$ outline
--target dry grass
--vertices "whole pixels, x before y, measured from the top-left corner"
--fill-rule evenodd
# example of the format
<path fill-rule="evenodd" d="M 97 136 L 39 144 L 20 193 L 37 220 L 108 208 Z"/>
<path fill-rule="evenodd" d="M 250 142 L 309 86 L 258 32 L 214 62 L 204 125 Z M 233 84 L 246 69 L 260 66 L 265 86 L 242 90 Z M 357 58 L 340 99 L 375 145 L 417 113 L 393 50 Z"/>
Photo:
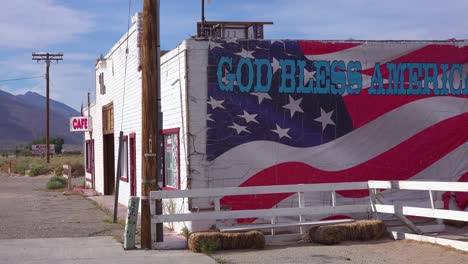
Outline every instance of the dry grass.
<path fill-rule="evenodd" d="M 51 157 L 50 164 L 47 164 L 45 159 L 40 157 L 34 156 L 21 156 L 11 160 L 12 166 L 12 173 L 24 175 L 26 170 L 29 170 L 29 176 L 35 176 L 49 174 L 55 174 L 56 176 L 60 176 L 63 174 L 62 169 L 62 165 L 67 164 L 72 165 L 72 174 L 75 176 L 84 176 L 84 160 L 83 155 L 68 155 L 64 156 L 60 155 L 56 155 Z M 4 171 L 8 171 L 8 163 L 5 163 L 5 161 L 3 158 L 0 162 L 0 170 Z"/>
<path fill-rule="evenodd" d="M 332 245 L 337 244 L 343 241 L 361 241 L 374 240 L 382 238 L 386 233 L 386 227 L 383 221 L 377 220 L 365 220 L 361 221 L 358 221 L 351 223 L 314 227 L 309 230 L 308 235 L 304 240 L 310 242 L 314 242 L 327 245 Z"/>
<path fill-rule="evenodd" d="M 265 239 L 263 233 L 258 231 L 254 231 L 239 233 L 224 233 L 213 231 L 206 232 L 198 232 L 190 234 L 188 241 L 188 245 L 189 249 L 195 252 L 202 252 L 208 254 L 218 250 L 237 249 L 263 249 L 265 246 Z"/>

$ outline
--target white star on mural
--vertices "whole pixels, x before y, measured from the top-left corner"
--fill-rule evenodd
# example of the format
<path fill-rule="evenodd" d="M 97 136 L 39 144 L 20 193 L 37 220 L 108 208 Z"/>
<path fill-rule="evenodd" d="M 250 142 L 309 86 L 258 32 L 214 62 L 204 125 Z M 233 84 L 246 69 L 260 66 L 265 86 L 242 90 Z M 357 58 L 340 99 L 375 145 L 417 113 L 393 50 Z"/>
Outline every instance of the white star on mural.
<path fill-rule="evenodd" d="M 280 140 L 282 137 L 286 137 L 291 139 L 291 138 L 288 134 L 288 130 L 289 132 L 290 128 L 284 128 L 284 129 L 279 126 L 278 125 L 277 123 L 276 125 L 276 129 L 274 130 L 270 130 L 273 132 L 277 133 L 279 137 Z"/>
<path fill-rule="evenodd" d="M 248 58 L 255 59 L 255 58 L 252 54 L 256 51 L 248 51 L 244 49 L 242 49 L 242 51 L 234 54 L 240 56 L 244 58 Z"/>
<path fill-rule="evenodd" d="M 335 125 L 334 121 L 331 119 L 332 113 L 333 115 L 334 110 L 332 110 L 329 112 L 328 113 L 326 112 L 321 108 L 320 107 L 321 115 L 321 116 L 313 120 L 323 123 L 322 124 L 322 131 L 324 131 L 328 124 L 329 125 Z"/>
<path fill-rule="evenodd" d="M 208 103 L 212 108 L 213 109 L 220 108 L 224 109 L 226 108 L 222 105 L 224 101 L 225 100 L 219 100 L 219 101 L 210 96 L 210 101 Z"/>
<path fill-rule="evenodd" d="M 285 43 L 281 40 L 271 40 L 271 44 L 270 42 L 271 45 L 277 42 L 284 44 Z"/>
<path fill-rule="evenodd" d="M 309 72 L 305 67 L 304 70 L 304 85 L 305 87 L 310 80 L 315 80 L 313 81 L 317 80 L 315 78 L 316 71 L 311 71 Z"/>
<path fill-rule="evenodd" d="M 233 125 L 228 127 L 231 128 L 235 129 L 238 135 L 243 132 L 250 133 L 246 128 L 246 126 L 242 126 L 237 124 L 233 122 Z"/>
<path fill-rule="evenodd" d="M 261 104 L 264 99 L 270 99 L 270 100 L 272 99 L 270 95 L 267 93 L 258 93 L 254 92 L 250 94 L 258 97 L 258 103 Z"/>
<path fill-rule="evenodd" d="M 244 109 L 243 114 L 244 115 L 238 115 L 238 117 L 244 118 L 246 121 L 246 123 L 252 122 L 259 123 L 255 118 L 256 118 L 257 114 L 250 114 L 246 111 Z"/>
<path fill-rule="evenodd" d="M 210 50 L 216 48 L 223 48 L 223 45 L 222 47 L 221 43 L 214 42 L 210 42 L 209 45 Z"/>
<path fill-rule="evenodd" d="M 214 121 L 211 117 L 212 114 L 208 114 L 207 117 L 208 122 L 209 121 L 213 121 L 214 123 Z"/>
<path fill-rule="evenodd" d="M 291 119 L 297 111 L 298 112 L 304 113 L 304 112 L 300 106 L 301 101 L 302 103 L 303 98 L 299 98 L 298 100 L 294 100 L 289 94 L 289 102 L 288 104 L 283 106 L 283 108 L 291 110 L 290 111 Z"/>
<path fill-rule="evenodd" d="M 277 59 L 273 57 L 272 63 L 271 63 L 273 71 L 273 74 L 275 74 L 278 69 L 281 69 L 281 67 L 278 60 Z"/>

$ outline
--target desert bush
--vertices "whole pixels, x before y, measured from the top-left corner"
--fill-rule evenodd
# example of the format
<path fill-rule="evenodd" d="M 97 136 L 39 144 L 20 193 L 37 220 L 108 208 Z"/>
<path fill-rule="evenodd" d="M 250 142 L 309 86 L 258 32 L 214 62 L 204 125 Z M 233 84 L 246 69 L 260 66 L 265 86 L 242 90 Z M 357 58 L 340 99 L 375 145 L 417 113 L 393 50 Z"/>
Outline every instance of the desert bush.
<path fill-rule="evenodd" d="M 182 229 L 181 235 L 183 236 L 187 239 L 188 239 L 190 235 L 190 231 L 189 230 L 185 225 Z"/>
<path fill-rule="evenodd" d="M 32 159 L 31 157 L 19 157 L 21 158 L 17 158 L 14 163 L 12 169 L 14 173 L 20 174 L 24 174 L 26 170 L 29 170 L 29 167 L 31 163 Z"/>
<path fill-rule="evenodd" d="M 57 176 L 53 176 L 47 183 L 47 189 L 52 190 L 61 189 L 65 188 L 67 181 L 65 178 Z"/>

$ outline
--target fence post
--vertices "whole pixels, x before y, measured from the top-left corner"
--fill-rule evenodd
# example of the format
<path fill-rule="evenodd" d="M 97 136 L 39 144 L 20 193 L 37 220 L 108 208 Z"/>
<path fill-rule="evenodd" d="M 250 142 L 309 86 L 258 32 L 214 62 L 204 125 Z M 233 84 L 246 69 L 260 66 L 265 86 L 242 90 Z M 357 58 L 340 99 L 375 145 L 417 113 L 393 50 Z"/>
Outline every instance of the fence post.
<path fill-rule="evenodd" d="M 304 193 L 302 192 L 298 192 L 298 196 L 299 208 L 304 208 L 305 206 Z M 304 217 L 301 215 L 299 215 L 299 220 L 300 222 L 304 222 Z M 303 234 L 304 232 L 302 225 L 300 228 L 300 234 Z"/>
<path fill-rule="evenodd" d="M 156 204 L 155 200 L 150 197 L 150 217 L 151 221 L 150 221 L 151 239 L 151 248 L 154 248 L 154 243 L 157 242 L 156 230 L 156 223 L 155 225 L 152 221 L 152 219 L 155 215 L 155 212 Z"/>
<path fill-rule="evenodd" d="M 332 207 L 335 208 L 336 206 L 336 192 L 334 189 L 332 192 Z"/>
<path fill-rule="evenodd" d="M 219 197 L 215 197 L 214 200 L 215 211 L 218 212 L 221 210 L 220 201 L 221 198 Z M 215 219 L 216 223 L 216 228 L 219 228 L 220 224 L 220 223 L 219 219 Z"/>
<path fill-rule="evenodd" d="M 67 189 L 70 190 L 72 189 L 72 184 L 71 169 L 71 165 L 63 165 L 64 175 L 66 175 L 67 181 Z"/>

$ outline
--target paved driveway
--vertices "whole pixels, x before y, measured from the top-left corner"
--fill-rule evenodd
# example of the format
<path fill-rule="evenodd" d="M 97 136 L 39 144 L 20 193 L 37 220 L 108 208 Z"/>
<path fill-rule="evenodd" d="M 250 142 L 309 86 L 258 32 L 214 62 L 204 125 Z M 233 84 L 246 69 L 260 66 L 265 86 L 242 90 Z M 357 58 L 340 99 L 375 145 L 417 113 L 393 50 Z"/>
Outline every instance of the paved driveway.
<path fill-rule="evenodd" d="M 32 177 L 10 177 L 0 176 L 0 239 L 33 238 L 66 237 L 83 237 L 101 235 L 117 236 L 123 233 L 123 226 L 116 224 L 110 224 L 103 221 L 106 214 L 102 211 L 92 202 L 80 196 L 65 196 L 61 192 L 49 191 L 46 190 L 46 183 L 50 177 L 46 176 Z"/>
<path fill-rule="evenodd" d="M 0 240 L 0 264 L 10 264 L 14 263 L 31 264 L 48 264 L 52 263 L 69 264 L 101 264 L 105 263 L 114 264 L 125 264 L 129 263 L 142 264 L 170 263 L 193 264 L 197 263 L 204 264 L 215 264 L 214 260 L 203 254 L 197 254 L 186 251 L 149 251 L 139 250 L 125 251 L 121 249 L 121 244 L 116 242 L 112 237 L 104 236 L 99 237 L 77 238 L 20 239 L 6 240 Z"/>

